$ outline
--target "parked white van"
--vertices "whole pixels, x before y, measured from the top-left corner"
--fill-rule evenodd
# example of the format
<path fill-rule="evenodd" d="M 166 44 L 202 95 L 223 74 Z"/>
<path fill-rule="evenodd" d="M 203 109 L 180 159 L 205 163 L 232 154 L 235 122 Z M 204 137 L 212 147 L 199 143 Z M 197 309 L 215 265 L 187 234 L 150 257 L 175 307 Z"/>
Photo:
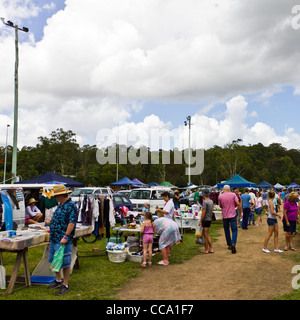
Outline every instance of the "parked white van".
<path fill-rule="evenodd" d="M 133 210 L 141 212 L 146 202 L 149 204 L 150 211 L 155 214 L 156 206 L 157 206 L 162 209 L 163 209 L 165 203 L 161 194 L 167 190 L 170 194 L 172 198 L 173 194 L 173 190 L 171 188 L 167 187 L 154 187 L 150 188 L 143 188 L 133 189 L 130 194 L 129 197 L 133 205 Z"/>
<path fill-rule="evenodd" d="M 112 189 L 108 187 L 84 187 L 82 188 L 76 188 L 70 195 L 72 201 L 75 202 L 79 201 L 81 196 L 94 194 L 92 195 L 108 195 L 106 194 L 112 195 L 113 193 Z"/>
<path fill-rule="evenodd" d="M 33 192 L 37 194 L 36 199 L 38 201 L 38 196 L 41 191 L 45 188 L 49 189 L 49 190 L 53 189 L 53 185 L 47 184 L 0 184 L 0 191 L 7 195 L 9 199 L 12 208 L 13 214 L 13 223 L 15 227 L 23 228 L 25 225 L 25 207 L 27 202 L 32 195 Z M 2 220 L 2 224 L 0 228 L 4 225 L 5 221 L 5 207 L 3 203 L 2 206 L 3 211 Z"/>

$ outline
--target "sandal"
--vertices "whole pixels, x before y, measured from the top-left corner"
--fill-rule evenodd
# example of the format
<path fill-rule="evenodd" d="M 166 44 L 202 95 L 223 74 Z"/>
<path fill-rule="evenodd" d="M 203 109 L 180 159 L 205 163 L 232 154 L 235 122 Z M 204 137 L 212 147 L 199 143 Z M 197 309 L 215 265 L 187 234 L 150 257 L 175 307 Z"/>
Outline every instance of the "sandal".
<path fill-rule="evenodd" d="M 158 262 L 159 265 L 163 265 L 167 266 L 169 263 L 169 261 L 166 265 L 163 261 L 164 260 L 162 260 Z"/>
<path fill-rule="evenodd" d="M 200 252 L 204 254 L 209 254 L 209 252 L 203 251 Z"/>
<path fill-rule="evenodd" d="M 289 247 L 288 249 L 288 246 L 285 246 L 284 249 L 284 251 L 288 251 Z"/>
<path fill-rule="evenodd" d="M 288 248 L 293 251 L 298 251 L 293 247 Z"/>

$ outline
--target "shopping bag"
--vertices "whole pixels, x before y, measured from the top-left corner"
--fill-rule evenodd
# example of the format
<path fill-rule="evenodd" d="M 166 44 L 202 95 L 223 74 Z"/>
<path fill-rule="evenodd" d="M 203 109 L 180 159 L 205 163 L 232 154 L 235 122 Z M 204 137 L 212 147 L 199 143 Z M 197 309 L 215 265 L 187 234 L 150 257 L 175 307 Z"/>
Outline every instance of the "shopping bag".
<path fill-rule="evenodd" d="M 196 236 L 196 244 L 205 244 L 205 240 L 204 235 L 203 228 L 202 226 L 198 226 L 197 225 L 195 234 Z"/>
<path fill-rule="evenodd" d="M 50 270 L 53 272 L 59 272 L 63 262 L 63 258 L 64 254 L 65 245 L 60 245 L 59 249 L 55 252 L 53 260 L 50 266 Z"/>
<path fill-rule="evenodd" d="M 204 233 L 202 233 L 202 237 L 196 237 L 196 244 L 199 244 L 204 245 L 205 243 Z"/>
<path fill-rule="evenodd" d="M 201 226 L 196 226 L 196 230 L 195 234 L 196 238 L 201 238 L 202 236 L 203 231 L 203 227 Z"/>
<path fill-rule="evenodd" d="M 5 270 L 4 266 L 0 265 L 0 289 L 6 289 L 6 277 Z"/>

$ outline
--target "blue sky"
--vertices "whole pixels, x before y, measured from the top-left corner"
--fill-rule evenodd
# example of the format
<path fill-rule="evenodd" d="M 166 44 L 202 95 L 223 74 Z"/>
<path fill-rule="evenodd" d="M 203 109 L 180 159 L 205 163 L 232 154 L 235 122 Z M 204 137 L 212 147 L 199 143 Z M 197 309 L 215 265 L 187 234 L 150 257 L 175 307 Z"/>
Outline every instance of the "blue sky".
<path fill-rule="evenodd" d="M 24 19 L 24 25 L 26 25 L 34 35 L 36 41 L 40 41 L 42 39 L 43 35 L 43 29 L 45 25 L 46 27 L 47 21 L 48 17 L 49 18 L 58 11 L 64 9 L 65 7 L 65 1 L 61 0 L 49 1 L 50 2 L 43 0 L 35 0 L 32 2 L 38 6 L 38 7 L 42 7 L 46 4 L 50 4 L 49 5 L 54 2 L 55 6 L 53 9 L 46 10 L 42 10 L 36 17 L 31 17 L 27 19 Z M 24 42 L 24 37 L 23 40 Z"/>
<path fill-rule="evenodd" d="M 50 0 L 4 1 L 0 6 L 0 15 L 30 29 L 29 34 L 20 33 L 19 106 L 19 145 L 35 145 L 39 135 L 48 136 L 51 131 L 59 127 L 76 132 L 79 144 L 97 144 L 100 136 L 107 130 L 126 129 L 126 125 L 139 137 L 155 128 L 167 130 L 170 136 L 176 134 L 186 136 L 185 120 L 188 115 L 192 117 L 193 135 L 203 135 L 206 147 L 225 144 L 240 137 L 247 144 L 279 142 L 288 148 L 300 148 L 299 110 L 300 58 L 300 32 L 292 26 L 294 0 L 261 1 L 257 0 L 241 2 L 230 0 L 225 2 L 204 0 L 196 3 L 192 0 L 165 0 L 163 6 L 161 0 L 154 0 L 150 2 L 119 0 L 88 0 L 84 2 L 77 0 Z M 0 67 L 4 75 L 0 84 L 0 144 L 4 145 L 6 123 L 13 123 L 13 82 L 13 32 L 0 25 Z M 246 10 L 252 12 L 247 16 L 243 15 Z"/>

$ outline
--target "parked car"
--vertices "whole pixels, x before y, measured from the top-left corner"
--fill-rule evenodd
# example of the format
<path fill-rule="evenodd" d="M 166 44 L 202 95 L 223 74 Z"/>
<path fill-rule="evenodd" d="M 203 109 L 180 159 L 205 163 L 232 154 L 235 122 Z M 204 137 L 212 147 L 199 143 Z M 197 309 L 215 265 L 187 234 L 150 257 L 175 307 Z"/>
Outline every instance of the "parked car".
<path fill-rule="evenodd" d="M 109 194 L 112 195 L 113 193 L 112 189 L 108 187 L 85 187 L 83 188 L 76 188 L 70 195 L 71 198 L 73 202 L 76 202 L 80 200 L 80 196 L 93 194 L 98 195 L 102 194 L 105 195 Z"/>
<path fill-rule="evenodd" d="M 133 209 L 133 205 L 129 198 L 126 196 L 125 195 L 116 193 L 116 194 L 113 195 L 113 202 L 115 210 L 115 214 L 116 222 L 119 223 L 122 221 L 122 217 L 120 208 L 124 206 L 128 208 L 131 212 Z"/>
<path fill-rule="evenodd" d="M 25 225 L 25 210 L 28 200 L 33 197 L 37 200 L 39 200 L 43 188 L 50 190 L 52 190 L 54 185 L 46 184 L 2 184 L 0 187 L 0 191 L 5 193 L 8 197 L 10 203 L 12 207 L 13 221 L 13 227 L 16 231 L 17 227 L 23 228 Z M 0 226 L 2 232 L 5 230 L 5 206 L 2 204 L 3 213 Z"/>
<path fill-rule="evenodd" d="M 194 200 L 194 193 L 192 193 L 188 196 L 182 197 L 179 199 L 179 203 L 181 204 L 185 204 L 186 205 L 191 206 L 196 203 Z M 200 195 L 202 194 L 200 191 Z"/>
<path fill-rule="evenodd" d="M 114 207 L 116 211 L 120 209 L 123 206 L 127 207 L 131 212 L 133 209 L 133 205 L 131 201 L 127 196 L 120 194 L 116 193 L 118 194 L 113 194 L 113 201 Z"/>
<path fill-rule="evenodd" d="M 127 197 L 129 197 L 132 190 L 120 190 L 116 192 L 116 193 L 124 195 Z"/>
<path fill-rule="evenodd" d="M 157 205 L 159 208 L 163 208 L 165 203 L 162 196 L 161 195 L 164 191 L 168 191 L 169 192 L 171 197 L 173 197 L 173 193 L 174 194 L 172 189 L 168 187 L 154 187 L 150 188 L 141 188 L 133 189 L 129 197 L 133 204 L 133 210 L 141 212 L 145 202 L 149 203 L 150 212 L 154 213 Z"/>

